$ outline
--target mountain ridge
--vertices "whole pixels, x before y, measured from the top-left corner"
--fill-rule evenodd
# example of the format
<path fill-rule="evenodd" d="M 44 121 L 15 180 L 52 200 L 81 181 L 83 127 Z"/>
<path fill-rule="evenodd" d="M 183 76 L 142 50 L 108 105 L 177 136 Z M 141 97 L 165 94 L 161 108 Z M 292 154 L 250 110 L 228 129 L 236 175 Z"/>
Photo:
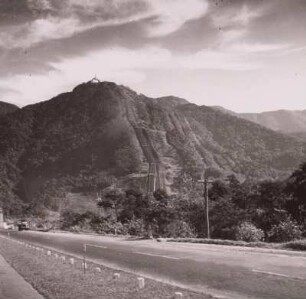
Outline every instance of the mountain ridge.
<path fill-rule="evenodd" d="M 259 124 L 275 131 L 279 131 L 284 133 L 289 134 L 301 133 L 306 132 L 306 110 L 289 110 L 281 109 L 273 111 L 267 111 L 259 113 L 238 113 L 227 109 L 221 106 L 212 106 L 213 108 L 225 113 L 227 113 Z"/>
<path fill-rule="evenodd" d="M 156 99 L 139 94 L 128 88 L 111 82 L 92 83 L 88 82 L 77 86 L 70 92 L 61 94 L 47 101 L 27 106 L 0 120 L 0 156 L 1 184 L 4 194 L 11 198 L 16 197 L 25 202 L 40 202 L 52 209 L 59 206 L 54 191 L 61 199 L 60 190 L 87 190 L 94 191 L 114 184 L 123 188 L 130 187 L 153 191 L 159 187 L 172 192 L 180 192 L 183 175 L 195 179 L 201 175 L 204 169 L 211 169 L 224 175 L 235 174 L 239 177 L 257 179 L 285 177 L 305 159 L 305 143 L 265 128 L 252 122 L 228 115 L 206 106 L 198 106 L 175 97 Z"/>

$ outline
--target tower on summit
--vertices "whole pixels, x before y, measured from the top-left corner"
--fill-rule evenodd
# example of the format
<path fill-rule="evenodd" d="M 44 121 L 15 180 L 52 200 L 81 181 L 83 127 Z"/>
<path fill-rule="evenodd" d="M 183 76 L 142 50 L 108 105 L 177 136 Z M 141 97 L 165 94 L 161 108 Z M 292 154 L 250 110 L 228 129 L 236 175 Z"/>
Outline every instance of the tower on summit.
<path fill-rule="evenodd" d="M 94 78 L 89 82 L 92 83 L 100 83 L 101 82 L 97 77 L 95 74 Z"/>

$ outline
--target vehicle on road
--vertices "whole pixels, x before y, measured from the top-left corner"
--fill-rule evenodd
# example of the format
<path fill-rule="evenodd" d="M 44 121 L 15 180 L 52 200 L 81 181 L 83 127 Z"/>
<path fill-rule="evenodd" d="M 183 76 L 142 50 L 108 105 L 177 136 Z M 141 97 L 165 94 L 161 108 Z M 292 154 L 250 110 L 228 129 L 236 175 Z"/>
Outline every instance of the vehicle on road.
<path fill-rule="evenodd" d="M 18 231 L 27 230 L 29 230 L 29 225 L 28 221 L 24 220 L 19 220 L 17 223 Z"/>

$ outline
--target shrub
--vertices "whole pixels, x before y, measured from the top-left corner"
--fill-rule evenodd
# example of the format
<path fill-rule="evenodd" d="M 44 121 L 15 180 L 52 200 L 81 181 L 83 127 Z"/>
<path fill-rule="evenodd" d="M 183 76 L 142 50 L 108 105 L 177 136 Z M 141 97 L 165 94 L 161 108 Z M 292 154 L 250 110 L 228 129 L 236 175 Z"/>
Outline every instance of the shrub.
<path fill-rule="evenodd" d="M 101 221 L 100 225 L 96 227 L 96 232 L 104 234 L 116 234 L 123 235 L 127 234 L 127 230 L 125 226 L 120 222 L 117 222 L 106 220 L 102 221 Z"/>
<path fill-rule="evenodd" d="M 166 229 L 166 233 L 167 237 L 180 238 L 191 238 L 196 237 L 196 235 L 194 231 L 189 224 L 184 221 L 180 220 L 175 220 L 168 225 Z"/>
<path fill-rule="evenodd" d="M 69 229 L 80 224 L 82 218 L 82 214 L 66 210 L 61 215 L 61 229 Z"/>
<path fill-rule="evenodd" d="M 306 251 L 306 239 L 304 240 L 292 241 L 284 244 L 283 247 L 284 248 L 292 249 L 295 250 Z"/>
<path fill-rule="evenodd" d="M 235 235 L 237 241 L 238 240 L 249 242 L 257 242 L 263 239 L 264 237 L 264 231 L 258 228 L 253 224 L 248 222 L 244 222 L 238 227 L 237 227 Z"/>
<path fill-rule="evenodd" d="M 144 221 L 140 219 L 135 219 L 137 220 L 131 220 L 124 224 L 124 227 L 127 233 L 134 236 L 140 236 L 145 234 L 146 233 Z"/>
<path fill-rule="evenodd" d="M 276 242 L 286 242 L 301 239 L 302 235 L 302 230 L 300 226 L 294 221 L 290 219 L 281 222 L 277 225 L 272 226 L 271 230 L 268 233 L 268 235 L 269 241 Z"/>

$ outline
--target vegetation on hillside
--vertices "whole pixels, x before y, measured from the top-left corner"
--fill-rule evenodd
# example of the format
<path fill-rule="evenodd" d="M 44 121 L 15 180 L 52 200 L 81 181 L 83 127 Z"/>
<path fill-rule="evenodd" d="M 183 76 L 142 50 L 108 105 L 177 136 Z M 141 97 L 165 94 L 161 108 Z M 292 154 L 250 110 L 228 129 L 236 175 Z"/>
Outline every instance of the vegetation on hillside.
<path fill-rule="evenodd" d="M 19 109 L 16 105 L 0 101 L 0 116 L 3 116 L 10 113 L 14 112 Z"/>
<path fill-rule="evenodd" d="M 81 84 L 71 92 L 62 94 L 48 101 L 28 106 L 0 118 L 0 205 L 4 208 L 6 215 L 19 216 L 35 215 L 44 219 L 49 211 L 60 213 L 65 210 L 65 201 L 69 193 L 103 193 L 105 200 L 108 190 L 118 190 L 121 196 L 108 195 L 109 207 L 103 207 L 103 229 L 99 228 L 99 221 L 87 214 L 81 217 L 82 226 L 94 226 L 96 231 L 112 231 L 112 227 L 116 225 L 116 231 L 152 232 L 152 234 L 166 236 L 170 235 L 199 236 L 203 235 L 203 201 L 201 187 L 195 183 L 204 169 L 210 169 L 215 181 L 211 188 L 211 219 L 213 226 L 213 237 L 232 238 L 236 236 L 235 227 L 252 227 L 251 223 L 263 231 L 267 240 L 271 230 L 282 221 L 297 221 L 300 226 L 302 214 L 294 208 L 300 206 L 299 189 L 289 189 L 287 181 L 283 181 L 305 158 L 305 143 L 236 117 L 228 115 L 205 106 L 200 107 L 177 98 L 153 99 L 140 95 L 125 87 L 108 82 Z M 147 196 L 144 176 L 149 169 L 144 147 L 150 153 L 154 153 L 154 161 L 159 163 L 159 180 L 171 196 L 161 191 L 153 196 Z M 79 216 L 73 217 L 73 221 L 68 221 L 66 227 L 74 226 L 77 230 Z M 112 219 L 112 204 L 116 206 L 116 220 Z M 141 143 L 139 131 L 146 137 Z M 274 180 L 257 183 L 251 181 Z M 130 208 L 134 200 L 136 208 Z M 132 190 L 127 193 L 121 190 Z"/>
<path fill-rule="evenodd" d="M 234 175 L 229 176 L 225 181 L 215 180 L 209 190 L 210 198 L 210 206 L 209 210 L 211 226 L 211 237 L 217 239 L 239 240 L 250 242 L 268 241 L 273 242 L 286 242 L 306 237 L 306 203 L 305 199 L 306 177 L 306 162 L 293 172 L 289 179 L 283 181 L 239 182 Z M 66 229 L 81 230 L 93 230 L 99 233 L 114 233 L 144 236 L 189 238 L 196 237 L 205 237 L 205 208 L 201 191 L 197 188 L 192 195 L 185 193 L 178 195 L 168 196 L 164 190 L 157 190 L 152 196 L 144 194 L 138 191 L 130 190 L 124 192 L 117 190 L 112 190 L 104 194 L 98 204 L 97 208 L 102 208 L 104 212 L 103 217 L 97 213 L 75 213 L 68 211 L 62 214 L 62 227 Z"/>

